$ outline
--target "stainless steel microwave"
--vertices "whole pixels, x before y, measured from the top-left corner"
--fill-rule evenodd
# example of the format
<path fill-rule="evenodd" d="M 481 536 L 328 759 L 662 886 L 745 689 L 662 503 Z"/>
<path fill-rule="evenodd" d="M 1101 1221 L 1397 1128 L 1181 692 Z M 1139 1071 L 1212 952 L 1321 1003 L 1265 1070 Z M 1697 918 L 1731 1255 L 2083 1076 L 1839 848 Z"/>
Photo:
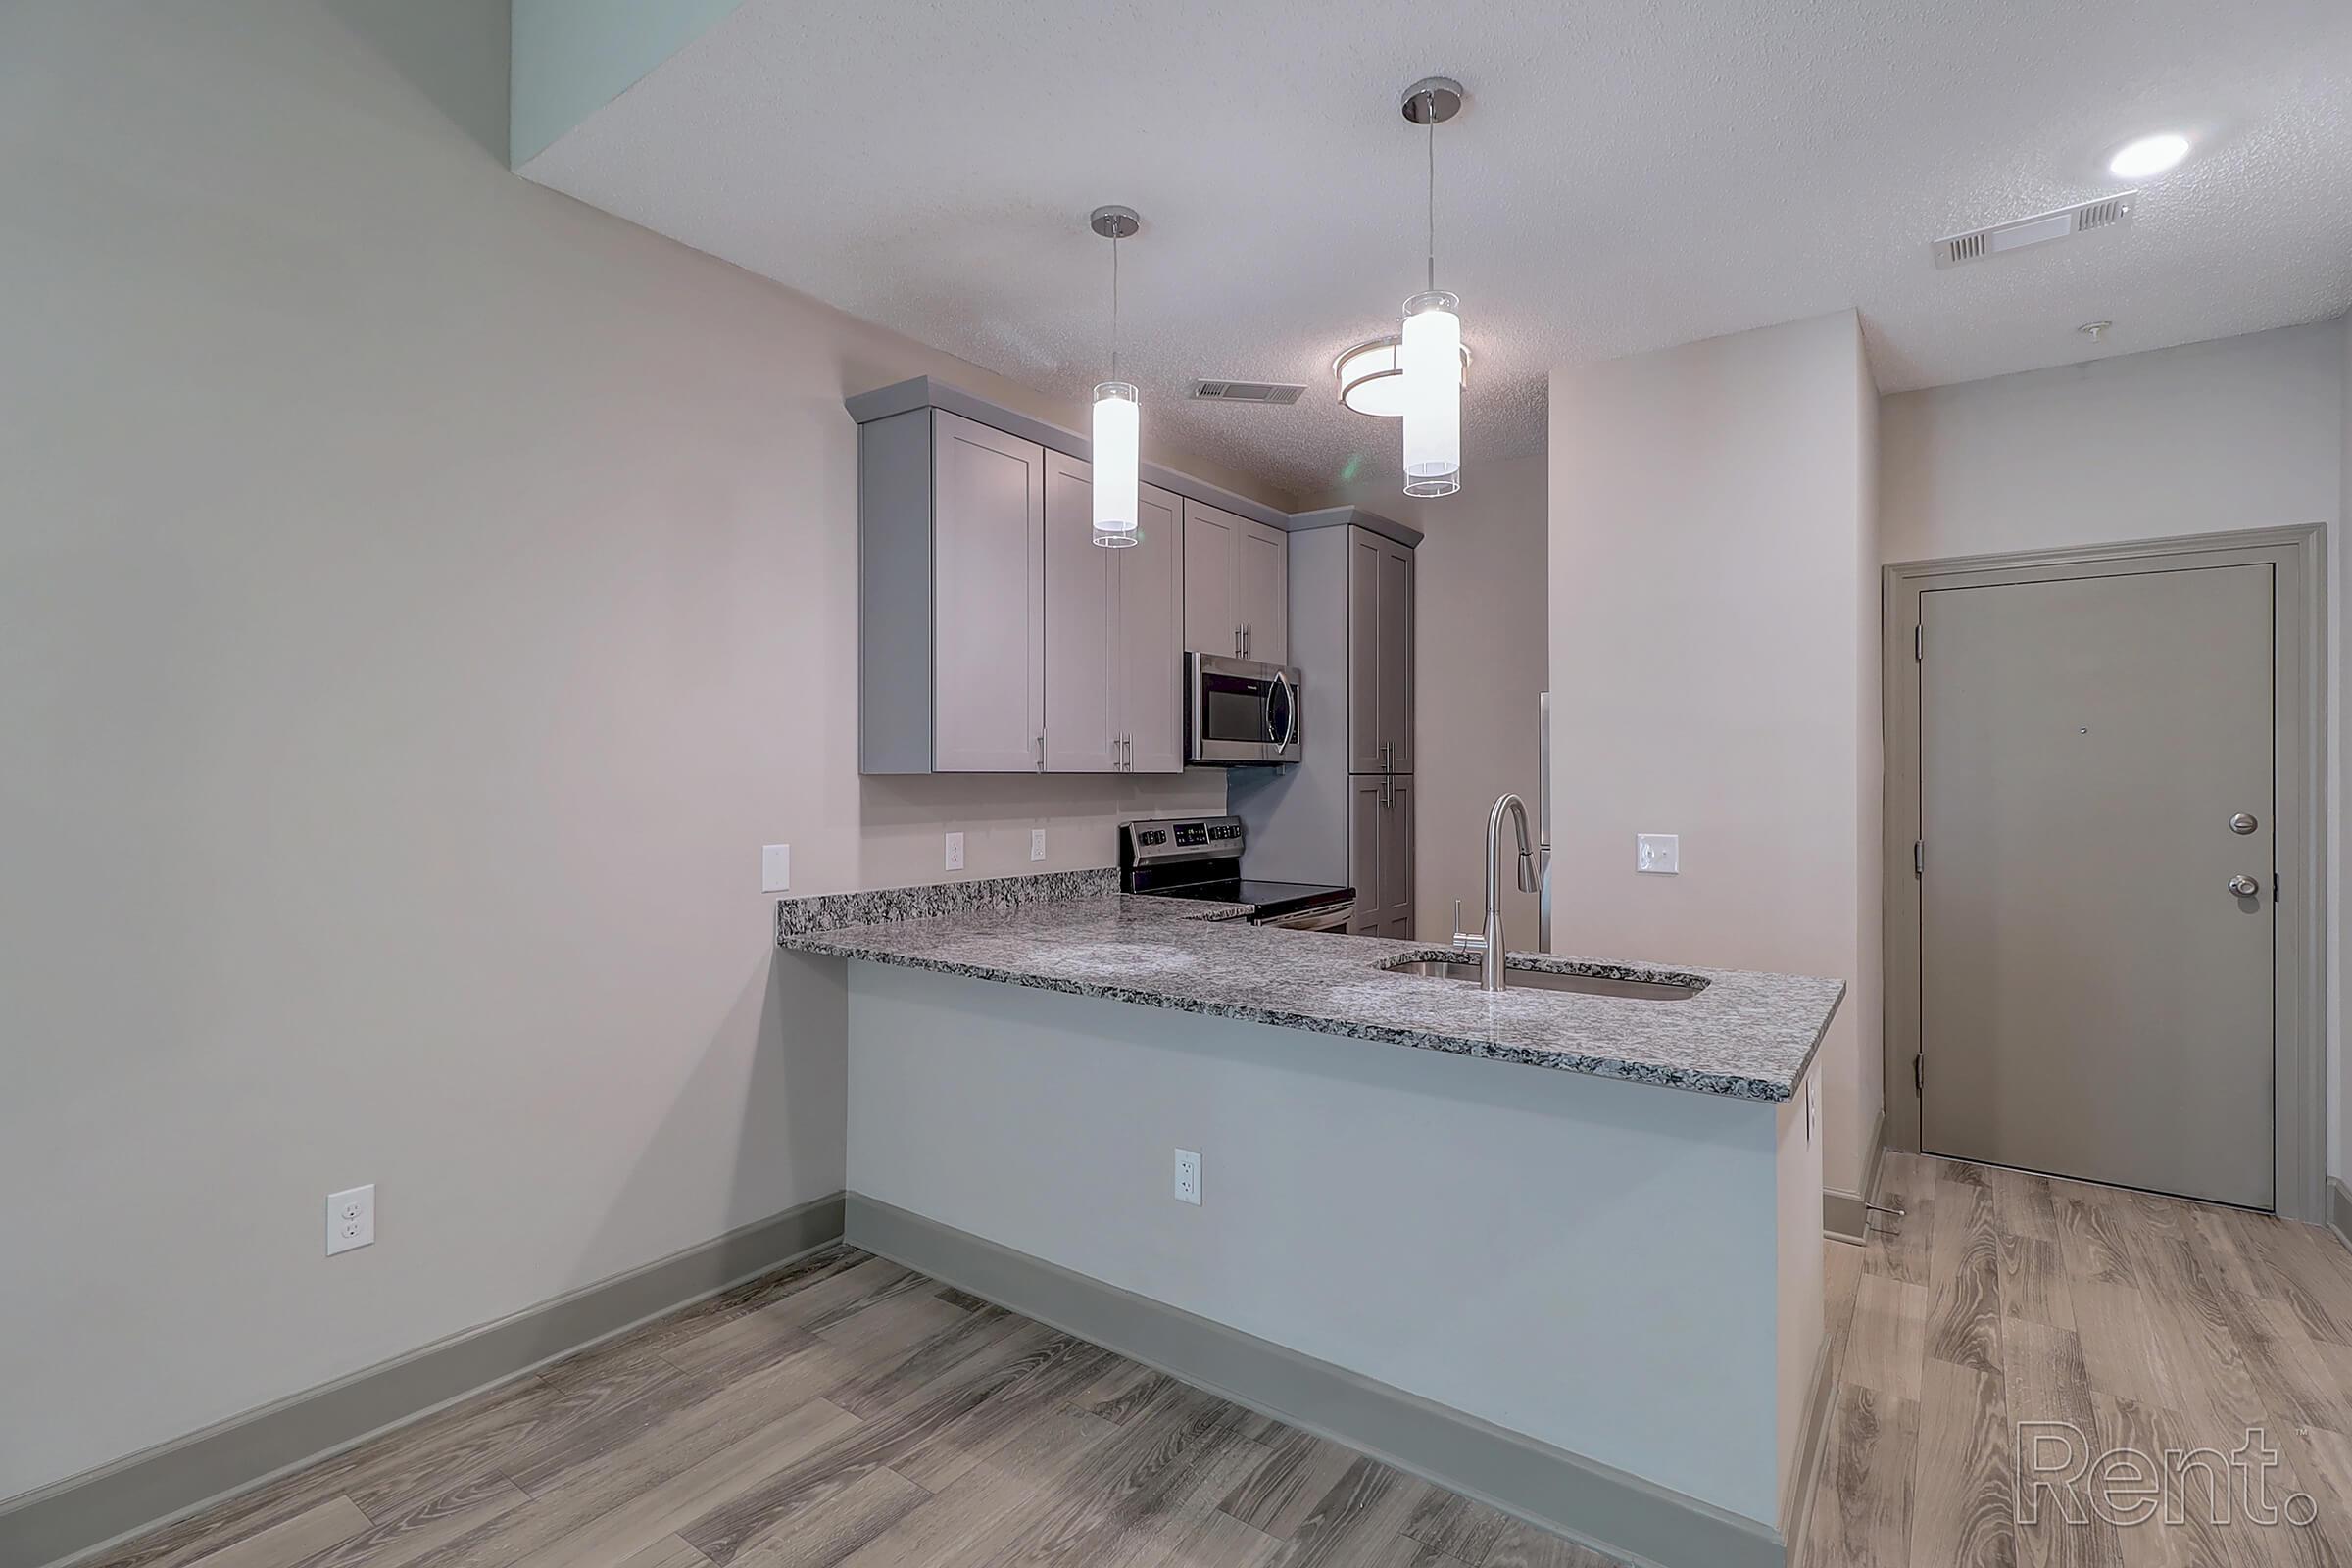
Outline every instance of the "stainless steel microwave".
<path fill-rule="evenodd" d="M 1301 721 L 1298 673 L 1293 668 L 1237 658 L 1188 652 L 1186 659 L 1187 762 L 1201 765 L 1232 765 L 1296 762 L 1300 760 Z"/>

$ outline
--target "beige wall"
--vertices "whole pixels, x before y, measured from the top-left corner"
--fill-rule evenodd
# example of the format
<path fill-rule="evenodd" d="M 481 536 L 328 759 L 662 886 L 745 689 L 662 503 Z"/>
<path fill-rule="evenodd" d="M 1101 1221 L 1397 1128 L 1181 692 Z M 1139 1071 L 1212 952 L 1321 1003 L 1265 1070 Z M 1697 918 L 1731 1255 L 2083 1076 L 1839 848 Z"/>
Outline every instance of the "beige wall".
<path fill-rule="evenodd" d="M 1877 705 L 1866 681 L 1876 617 L 1869 440 L 1873 398 L 1855 317 L 1848 312 L 1615 362 L 1554 370 L 1550 393 L 1549 657 L 1554 709 L 1555 949 L 1562 952 L 1838 976 L 1854 988 L 1823 1047 L 1826 1185 L 1851 1191 L 1859 1181 L 1878 1109 L 1880 1024 L 1867 928 L 1876 924 Z M 1635 835 L 1642 830 L 1681 835 L 1682 874 L 1650 877 L 1635 871 Z"/>
<path fill-rule="evenodd" d="M 1113 822 L 1149 809 L 1217 808 L 1223 780 L 860 780 L 855 769 L 855 437 L 843 394 L 930 371 L 1066 423 L 1070 411 L 514 177 L 482 142 L 503 135 L 503 4 L 261 0 L 206 6 L 60 0 L 0 8 L 0 465 L 10 491 L 0 561 L 0 1037 L 8 1054 L 0 1125 L 0 1498 L 32 1488 L 710 1238 L 842 1186 L 844 1100 L 839 976 L 774 957 L 758 847 L 790 841 L 797 893 L 938 878 L 941 829 L 966 828 L 971 875 L 1025 871 L 1028 827 L 1050 828 L 1054 867 L 1109 863 Z M 324 1193 L 377 1183 L 378 1244 L 330 1262 L 322 1256 Z"/>
<path fill-rule="evenodd" d="M 1461 900 L 1466 926 L 1477 930 L 1484 890 L 1485 826 L 1494 802 L 1505 790 L 1525 799 L 1534 830 L 1537 810 L 1537 700 L 1546 683 L 1547 459 L 1542 453 L 1489 463 L 1470 457 L 1461 493 L 1425 501 L 1387 490 L 1341 490 L 1315 501 L 1315 505 L 1356 504 L 1424 531 L 1416 556 L 1416 936 L 1423 941 L 1448 942 L 1453 929 L 1453 900 Z M 1513 948 L 1537 949 L 1537 900 L 1518 891 L 1506 863 L 1504 877 L 1506 936 Z"/>
<path fill-rule="evenodd" d="M 2347 326 L 2335 320 L 1887 397 L 1882 403 L 1884 557 L 1892 562 L 2328 522 L 2352 514 L 2348 497 Z M 2329 1170 L 2344 1172 L 2340 991 L 2346 922 L 2341 916 L 2343 773 L 2340 751 L 2349 718 L 2341 619 L 2348 551 L 2330 537 L 2330 683 L 2335 705 L 2330 736 L 2329 1054 L 2333 1095 Z"/>

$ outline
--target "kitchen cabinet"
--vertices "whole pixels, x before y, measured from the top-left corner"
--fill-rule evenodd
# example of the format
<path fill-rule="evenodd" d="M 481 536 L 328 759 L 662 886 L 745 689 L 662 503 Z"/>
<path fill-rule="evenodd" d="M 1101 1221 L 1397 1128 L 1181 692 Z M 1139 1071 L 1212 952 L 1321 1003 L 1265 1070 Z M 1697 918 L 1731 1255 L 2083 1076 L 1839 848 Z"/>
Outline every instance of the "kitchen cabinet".
<path fill-rule="evenodd" d="M 1351 778 L 1349 824 L 1349 881 L 1357 893 L 1349 933 L 1410 940 L 1412 936 L 1413 856 L 1413 782 L 1408 775 L 1376 775 Z"/>
<path fill-rule="evenodd" d="M 922 768 L 885 766 L 874 771 L 940 771 L 944 773 L 1029 773 L 1045 756 L 1045 448 L 945 412 L 932 412 L 917 427 L 892 432 L 893 444 L 928 447 L 883 485 L 925 490 L 921 528 L 887 526 L 858 534 L 858 573 L 869 612 L 858 619 L 858 749 L 863 760 L 922 759 Z M 912 574 L 903 566 L 916 549 L 924 570 Z"/>
<path fill-rule="evenodd" d="M 1179 772 L 1183 768 L 1181 500 L 1151 485 L 1139 488 L 1139 544 L 1112 550 L 1093 544 L 1090 465 L 1057 452 L 1046 456 L 1045 557 L 1044 765 L 1047 772 Z"/>
<path fill-rule="evenodd" d="M 1282 660 L 1287 652 L 1285 514 L 1215 485 L 1148 462 L 1142 466 L 1138 545 L 1111 551 L 1093 545 L 1087 438 L 923 376 L 847 398 L 858 440 L 858 623 L 857 636 L 859 770 L 868 775 L 1015 771 L 1176 773 L 1184 768 L 1188 573 L 1198 569 L 1204 600 L 1193 610 L 1221 629 L 1192 646 Z M 1201 517 L 1201 545 L 1187 554 L 1188 512 Z"/>
<path fill-rule="evenodd" d="M 1228 783 L 1229 809 L 1242 818 L 1249 832 L 1250 874 L 1270 879 L 1348 883 L 1358 891 L 1353 931 L 1408 939 L 1413 935 L 1414 779 L 1414 613 L 1416 530 L 1349 506 L 1297 515 L 1288 536 L 1287 653 L 1301 676 L 1302 747 L 1297 766 L 1235 770 Z"/>
<path fill-rule="evenodd" d="M 1185 648 L 1202 653 L 1248 658 L 1271 663 L 1287 663 L 1288 538 L 1285 531 L 1189 499 L 1184 506 Z"/>
<path fill-rule="evenodd" d="M 1351 773 L 1413 772 L 1414 558 L 1412 549 L 1365 528 L 1348 529 L 1348 757 Z"/>

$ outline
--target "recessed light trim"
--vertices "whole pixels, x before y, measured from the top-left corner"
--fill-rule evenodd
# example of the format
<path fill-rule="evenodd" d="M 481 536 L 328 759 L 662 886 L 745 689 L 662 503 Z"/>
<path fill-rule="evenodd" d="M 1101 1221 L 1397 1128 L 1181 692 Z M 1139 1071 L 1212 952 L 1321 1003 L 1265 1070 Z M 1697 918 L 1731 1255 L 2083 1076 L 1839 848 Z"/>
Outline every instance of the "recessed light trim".
<path fill-rule="evenodd" d="M 2175 133 L 2163 133 L 2140 138 L 2127 144 L 2117 151 L 2110 160 L 2109 169 L 2115 176 L 2126 178 L 2143 178 L 2169 171 L 2183 160 L 2191 148 L 2187 137 Z"/>

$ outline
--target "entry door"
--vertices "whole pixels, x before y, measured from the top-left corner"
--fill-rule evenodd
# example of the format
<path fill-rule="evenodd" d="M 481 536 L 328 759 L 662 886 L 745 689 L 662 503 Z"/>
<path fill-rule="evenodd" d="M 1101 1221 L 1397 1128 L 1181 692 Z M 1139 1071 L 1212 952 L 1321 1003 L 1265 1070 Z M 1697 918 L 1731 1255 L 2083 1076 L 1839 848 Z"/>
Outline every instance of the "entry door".
<path fill-rule="evenodd" d="M 1921 594 L 1922 1023 L 1923 1148 L 1932 1152 L 2265 1209 L 2273 1207 L 2274 566 L 2250 564 L 1933 590 Z"/>

